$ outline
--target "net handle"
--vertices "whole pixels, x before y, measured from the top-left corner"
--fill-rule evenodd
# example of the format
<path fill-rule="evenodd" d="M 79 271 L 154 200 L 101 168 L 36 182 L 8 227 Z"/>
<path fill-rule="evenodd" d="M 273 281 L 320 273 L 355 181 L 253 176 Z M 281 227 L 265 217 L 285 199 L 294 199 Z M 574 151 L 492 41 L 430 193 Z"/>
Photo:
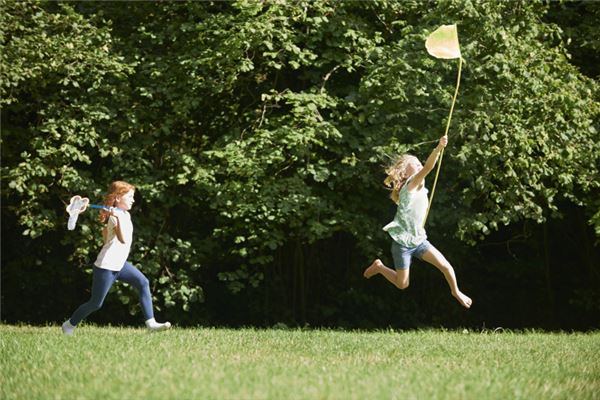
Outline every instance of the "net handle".
<path fill-rule="evenodd" d="M 462 57 L 459 57 L 459 63 L 458 72 L 456 86 L 450 110 L 448 119 L 445 130 L 444 136 L 448 135 L 449 128 L 451 121 L 452 115 L 459 89 L 460 83 L 461 74 L 462 66 Z M 425 217 L 423 223 L 423 227 L 425 226 L 427 219 L 432 203 L 438 179 L 444 152 L 443 147 L 440 153 L 437 167 L 431 194 Z"/>

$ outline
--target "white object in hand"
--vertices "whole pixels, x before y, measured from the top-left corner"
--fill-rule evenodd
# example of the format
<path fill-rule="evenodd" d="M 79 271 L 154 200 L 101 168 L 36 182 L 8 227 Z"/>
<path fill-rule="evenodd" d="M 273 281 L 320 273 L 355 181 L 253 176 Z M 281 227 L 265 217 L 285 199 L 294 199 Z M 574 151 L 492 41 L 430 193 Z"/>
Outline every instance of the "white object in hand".
<path fill-rule="evenodd" d="M 77 195 L 72 197 L 69 204 L 66 208 L 66 210 L 69 214 L 68 226 L 68 230 L 74 230 L 78 217 L 78 215 L 86 209 L 89 203 L 89 199 Z"/>

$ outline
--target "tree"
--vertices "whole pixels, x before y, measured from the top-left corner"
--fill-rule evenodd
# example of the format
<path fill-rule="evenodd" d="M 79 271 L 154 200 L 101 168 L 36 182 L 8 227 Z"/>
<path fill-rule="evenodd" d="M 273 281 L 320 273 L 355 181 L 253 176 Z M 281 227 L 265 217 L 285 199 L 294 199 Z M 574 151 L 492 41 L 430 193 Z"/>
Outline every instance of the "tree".
<path fill-rule="evenodd" d="M 326 322 L 334 319 L 360 325 L 360 317 L 344 315 L 345 303 L 363 307 L 375 298 L 367 289 L 356 289 L 360 275 L 346 272 L 385 250 L 390 242 L 381 228 L 394 213 L 383 185 L 383 166 L 394 153 L 410 151 L 424 157 L 443 130 L 455 79 L 456 65 L 431 59 L 424 50 L 425 37 L 442 23 L 457 22 L 465 61 L 461 90 L 450 130 L 450 144 L 428 226 L 432 234 L 476 244 L 499 231 L 515 234 L 522 223 L 538 224 L 571 216 L 573 204 L 585 213 L 585 220 L 600 229 L 598 194 L 598 83 L 582 74 L 570 63 L 560 28 L 540 20 L 549 6 L 535 2 L 508 3 L 451 1 L 395 2 L 382 0 L 370 2 L 142 2 L 4 3 L 2 72 L 3 135 L 3 231 L 23 231 L 27 236 L 15 248 L 30 248 L 30 258 L 7 263 L 9 272 L 57 253 L 88 266 L 99 244 L 92 219 L 81 221 L 81 236 L 65 235 L 62 204 L 76 190 L 97 199 L 111 179 L 126 179 L 139 187 L 133 260 L 153 279 L 157 305 L 168 307 L 184 321 L 218 320 L 218 312 L 239 302 L 219 293 L 217 277 L 249 304 L 239 321 L 274 320 Z M 201 308 L 205 286 L 217 294 Z M 120 288 L 120 301 L 129 302 L 133 293 Z"/>

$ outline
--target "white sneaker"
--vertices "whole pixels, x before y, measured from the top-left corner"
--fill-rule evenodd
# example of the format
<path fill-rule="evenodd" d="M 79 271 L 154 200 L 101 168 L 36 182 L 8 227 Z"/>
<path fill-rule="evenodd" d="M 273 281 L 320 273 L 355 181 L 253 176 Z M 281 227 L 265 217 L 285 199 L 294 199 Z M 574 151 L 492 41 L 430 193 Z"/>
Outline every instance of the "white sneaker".
<path fill-rule="evenodd" d="M 171 326 L 170 322 L 160 323 L 156 322 L 154 318 L 147 320 L 145 323 L 148 329 L 155 332 L 162 331 L 169 329 Z"/>
<path fill-rule="evenodd" d="M 76 326 L 73 326 L 70 322 L 70 320 L 66 320 L 62 325 L 62 330 L 64 335 L 71 336 L 74 334 L 74 329 L 75 331 Z"/>

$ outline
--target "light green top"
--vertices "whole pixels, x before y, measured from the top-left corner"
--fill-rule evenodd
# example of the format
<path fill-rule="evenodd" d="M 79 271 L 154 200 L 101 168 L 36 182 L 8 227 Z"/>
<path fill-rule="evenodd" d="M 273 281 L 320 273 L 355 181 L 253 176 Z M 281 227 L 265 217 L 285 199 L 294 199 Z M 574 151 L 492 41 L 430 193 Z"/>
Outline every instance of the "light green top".
<path fill-rule="evenodd" d="M 399 193 L 399 198 L 397 210 L 394 220 L 385 226 L 383 230 L 388 232 L 392 239 L 402 246 L 407 247 L 415 247 L 422 243 L 427 237 L 423 224 L 426 215 L 428 204 L 428 190 L 423 183 L 420 189 L 412 191 L 408 191 L 408 184 L 412 178 L 411 176 L 401 189 Z"/>

